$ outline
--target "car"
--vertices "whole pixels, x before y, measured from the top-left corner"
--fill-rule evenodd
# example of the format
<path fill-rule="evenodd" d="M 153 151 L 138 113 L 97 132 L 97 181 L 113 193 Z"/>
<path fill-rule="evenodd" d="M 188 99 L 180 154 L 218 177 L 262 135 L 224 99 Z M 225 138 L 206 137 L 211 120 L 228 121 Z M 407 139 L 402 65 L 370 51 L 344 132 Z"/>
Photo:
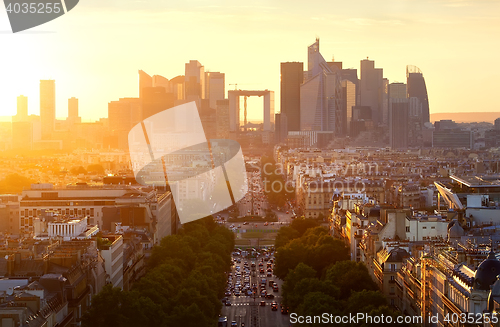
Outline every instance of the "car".
<path fill-rule="evenodd" d="M 287 307 L 282 306 L 281 309 L 281 313 L 284 314 L 288 314 L 289 308 Z"/>
<path fill-rule="evenodd" d="M 273 280 L 269 280 L 268 285 L 268 286 L 272 287 L 274 285 L 274 281 Z"/>
<path fill-rule="evenodd" d="M 225 304 L 225 306 L 231 306 L 231 302 L 228 300 L 224 302 Z"/>
<path fill-rule="evenodd" d="M 237 327 L 237 322 L 236 321 L 232 321 L 231 323 L 231 327 Z"/>
<path fill-rule="evenodd" d="M 229 300 L 227 297 L 224 297 L 222 300 L 223 304 L 224 303 Z"/>
<path fill-rule="evenodd" d="M 266 294 L 265 298 L 268 299 L 274 299 L 275 295 L 271 293 L 270 294 Z"/>
<path fill-rule="evenodd" d="M 225 292 L 224 295 L 227 296 L 231 296 L 232 294 L 229 290 Z"/>
<path fill-rule="evenodd" d="M 273 301 L 271 304 L 271 309 L 272 311 L 276 311 L 278 310 L 278 306 L 276 302 Z"/>
<path fill-rule="evenodd" d="M 272 277 L 272 272 L 267 272 L 267 276 L 266 274 L 267 277 Z"/>
<path fill-rule="evenodd" d="M 261 301 L 260 304 L 260 306 L 265 306 L 266 304 L 266 302 L 265 301 Z"/>
<path fill-rule="evenodd" d="M 279 292 L 279 287 L 276 285 L 273 286 L 273 291 L 275 292 Z"/>

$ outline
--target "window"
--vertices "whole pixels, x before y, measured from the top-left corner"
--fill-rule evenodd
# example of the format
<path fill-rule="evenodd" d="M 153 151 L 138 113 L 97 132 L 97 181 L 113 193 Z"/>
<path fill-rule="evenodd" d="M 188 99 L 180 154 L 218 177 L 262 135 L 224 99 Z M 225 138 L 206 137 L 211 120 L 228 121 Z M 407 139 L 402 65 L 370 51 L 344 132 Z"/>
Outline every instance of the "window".
<path fill-rule="evenodd" d="M 410 226 L 406 226 L 406 231 L 407 233 L 410 232 Z"/>
<path fill-rule="evenodd" d="M 435 229 L 435 226 L 432 226 L 431 229 Z"/>
<path fill-rule="evenodd" d="M 423 226 L 422 229 L 427 229 L 427 227 L 425 226 Z"/>

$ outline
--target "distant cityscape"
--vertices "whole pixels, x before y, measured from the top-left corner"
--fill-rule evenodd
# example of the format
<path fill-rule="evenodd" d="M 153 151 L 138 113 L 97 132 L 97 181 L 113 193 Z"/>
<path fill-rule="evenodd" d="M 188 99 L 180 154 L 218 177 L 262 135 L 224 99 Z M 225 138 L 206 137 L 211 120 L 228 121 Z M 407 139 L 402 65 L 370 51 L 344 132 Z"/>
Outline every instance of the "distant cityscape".
<path fill-rule="evenodd" d="M 244 199 L 212 217 L 215 222 L 233 231 L 231 247 L 242 248 L 236 256 L 246 252 L 265 255 L 267 268 L 251 275 L 248 261 L 242 270 L 248 270 L 248 281 L 270 285 L 277 298 L 284 280 L 279 280 L 271 263 L 277 232 L 301 219 L 310 220 L 327 230 L 327 236 L 345 244 L 351 262 L 362 263 L 392 310 L 411 316 L 439 317 L 439 322 L 428 326 L 476 326 L 443 322 L 451 315 L 500 313 L 500 233 L 500 112 L 493 122 L 481 122 L 458 123 L 446 117 L 431 123 L 431 108 L 423 72 L 417 66 L 406 66 L 406 83 L 390 82 L 369 58 L 360 61 L 360 70 L 343 68 L 341 61 L 326 61 L 321 54 L 319 38 L 307 48 L 308 62 L 281 62 L 280 113 L 275 112 L 274 90 L 225 89 L 225 72 L 208 72 L 197 59 L 185 63 L 185 75 L 168 78 L 138 70 L 138 97 L 119 98 L 108 103 L 108 116 L 95 122 L 81 122 L 77 97 L 68 98 L 68 117 L 64 120 L 55 119 L 56 80 L 40 80 L 40 115 L 28 115 L 28 97 L 17 96 L 17 113 L 10 122 L 0 123 L 0 272 L 0 317 L 14 326 L 44 326 L 55 320 L 53 326 L 81 326 L 95 296 L 108 285 L 130 292 L 147 273 L 150 260 L 167 236 L 184 235 L 174 198 L 211 202 L 212 192 L 205 177 L 195 177 L 179 188 L 139 185 L 135 178 L 129 153 L 129 131 L 149 117 L 179 105 L 195 102 L 207 139 L 233 139 L 242 146 L 249 189 Z M 250 284 L 243 295 L 235 284 L 238 267 L 228 277 L 224 308 L 213 307 L 232 319 L 258 327 L 257 318 L 272 322 L 273 326 L 289 326 L 285 318 L 276 318 L 271 311 L 260 314 Z M 172 158 L 184 172 L 210 165 L 210 154 L 184 151 Z M 248 120 L 248 97 L 262 98 L 262 121 L 257 123 Z M 182 244 L 201 247 L 204 231 Z M 235 308 L 254 305 L 250 311 L 239 316 Z M 263 306 L 272 298 L 263 293 Z M 276 312 L 277 303 L 268 302 Z M 289 313 L 282 305 L 281 314 Z M 217 250 L 225 247 L 211 244 Z"/>

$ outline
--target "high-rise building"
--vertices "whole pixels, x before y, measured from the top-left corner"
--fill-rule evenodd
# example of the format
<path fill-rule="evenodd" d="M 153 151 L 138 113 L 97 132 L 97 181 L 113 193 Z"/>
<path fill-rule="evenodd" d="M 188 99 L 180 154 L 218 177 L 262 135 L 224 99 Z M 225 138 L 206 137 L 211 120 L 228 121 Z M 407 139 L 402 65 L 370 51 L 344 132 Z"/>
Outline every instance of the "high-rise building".
<path fill-rule="evenodd" d="M 390 84 L 389 85 L 389 98 L 394 99 L 406 99 L 407 97 L 407 85 L 403 83 L 395 82 Z"/>
<path fill-rule="evenodd" d="M 28 98 L 23 95 L 19 95 L 17 99 L 17 110 L 16 121 L 27 121 L 28 119 Z"/>
<path fill-rule="evenodd" d="M 496 130 L 500 130 L 500 118 L 496 118 L 498 119 L 495 119 L 494 124 L 494 129 Z"/>
<path fill-rule="evenodd" d="M 409 102 L 407 98 L 407 86 L 403 83 L 392 83 L 388 85 L 389 107 L 389 136 L 390 146 L 394 149 L 404 149 L 408 147 L 408 140 L 409 110 Z"/>
<path fill-rule="evenodd" d="M 305 75 L 309 78 L 300 86 L 300 123 L 302 131 L 331 131 L 337 133 L 341 130 L 341 124 L 340 117 L 342 110 L 342 90 L 340 70 L 335 65 L 331 66 L 325 61 L 319 50 L 319 39 L 308 48 L 308 71 Z"/>
<path fill-rule="evenodd" d="M 353 109 L 356 105 L 356 84 L 351 81 L 352 80 L 344 79 L 342 81 L 343 94 L 343 98 L 342 100 L 343 106 L 341 119 L 342 123 L 342 130 L 341 135 L 349 135 L 350 131 L 350 126 L 352 119 Z"/>
<path fill-rule="evenodd" d="M 142 91 L 142 119 L 144 119 L 162 111 L 174 107 L 174 97 L 173 93 L 167 93 L 164 87 L 145 87 Z"/>
<path fill-rule="evenodd" d="M 46 140 L 50 139 L 51 135 L 54 131 L 55 125 L 55 80 L 40 80 L 40 108 L 41 130 L 42 139 Z"/>
<path fill-rule="evenodd" d="M 140 70 L 138 71 L 139 75 L 139 98 L 142 98 L 142 92 L 143 88 L 148 87 L 152 87 L 153 85 L 153 78 L 142 70 Z"/>
<path fill-rule="evenodd" d="M 81 118 L 79 117 L 78 100 L 77 98 L 73 97 L 69 99 L 68 100 L 68 120 L 73 123 L 81 122 Z"/>
<path fill-rule="evenodd" d="M 288 129 L 287 127 L 288 121 L 287 117 L 285 113 L 282 112 L 280 113 L 275 114 L 275 143 L 278 144 L 282 144 L 286 142 L 288 133 Z"/>
<path fill-rule="evenodd" d="M 205 95 L 209 100 L 210 108 L 215 109 L 217 108 L 217 101 L 225 99 L 225 74 L 218 72 L 205 72 Z"/>
<path fill-rule="evenodd" d="M 408 98 L 417 97 L 422 106 L 421 111 L 422 109 L 421 117 L 422 123 L 430 122 L 429 104 L 425 80 L 421 71 L 418 67 L 409 65 L 406 67 L 406 71 L 408 90 Z"/>
<path fill-rule="evenodd" d="M 195 60 L 191 60 L 185 64 L 185 98 L 189 101 L 194 101 L 200 99 L 205 99 L 205 78 L 204 67 L 199 61 Z"/>
<path fill-rule="evenodd" d="M 300 87 L 303 81 L 304 74 L 303 69 L 303 62 L 281 62 L 281 96 L 280 107 L 281 113 L 286 115 L 288 131 L 300 131 Z"/>
<path fill-rule="evenodd" d="M 171 93 L 172 92 L 170 83 L 168 79 L 162 76 L 158 75 L 154 75 L 152 78 L 152 86 L 155 87 L 163 87 L 167 93 Z"/>
<path fill-rule="evenodd" d="M 228 139 L 229 137 L 230 124 L 229 113 L 229 99 L 224 99 L 222 100 L 217 100 L 216 105 L 216 130 L 217 138 L 224 139 Z"/>
<path fill-rule="evenodd" d="M 375 62 L 371 60 L 365 59 L 361 61 L 360 84 L 360 106 L 370 106 L 372 113 L 372 119 L 376 127 L 383 122 L 383 68 L 375 68 Z"/>
<path fill-rule="evenodd" d="M 141 100 L 138 98 L 120 98 L 119 101 L 112 101 L 108 103 L 108 113 L 109 129 L 112 136 L 115 140 L 113 143 L 115 147 L 122 149 L 128 148 L 128 133 L 133 126 L 140 122 L 142 118 L 141 107 Z"/>
<path fill-rule="evenodd" d="M 385 126 L 389 125 L 388 124 L 389 118 L 389 94 L 388 96 L 389 90 L 389 81 L 387 78 L 383 78 L 382 85 L 382 92 L 381 97 L 382 95 L 382 100 L 381 105 L 382 103 L 381 112 L 382 116 L 381 120 L 381 124 Z"/>
<path fill-rule="evenodd" d="M 170 84 L 172 92 L 174 96 L 175 101 L 183 101 L 185 98 L 185 86 L 184 84 L 185 80 L 185 76 L 181 75 L 175 77 L 170 80 Z"/>

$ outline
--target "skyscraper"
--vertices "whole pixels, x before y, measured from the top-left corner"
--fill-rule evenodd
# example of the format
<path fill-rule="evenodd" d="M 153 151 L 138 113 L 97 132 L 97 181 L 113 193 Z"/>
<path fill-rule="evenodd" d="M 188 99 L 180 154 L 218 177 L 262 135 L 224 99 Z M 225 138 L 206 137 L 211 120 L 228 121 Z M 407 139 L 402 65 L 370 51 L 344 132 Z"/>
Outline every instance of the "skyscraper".
<path fill-rule="evenodd" d="M 218 72 L 205 72 L 205 95 L 209 100 L 210 108 L 215 109 L 217 108 L 217 101 L 225 99 L 225 74 Z"/>
<path fill-rule="evenodd" d="M 153 78 L 142 70 L 140 70 L 138 71 L 139 75 L 139 98 L 142 98 L 142 89 L 146 87 L 152 87 L 153 85 Z"/>
<path fill-rule="evenodd" d="M 281 62 L 281 92 L 280 107 L 281 113 L 285 114 L 287 121 L 287 128 L 291 131 L 300 131 L 300 87 L 303 81 L 304 74 L 303 69 L 303 62 Z"/>
<path fill-rule="evenodd" d="M 192 101 L 205 98 L 205 80 L 204 67 L 199 61 L 195 60 L 191 60 L 185 64 L 185 96 L 188 101 Z"/>
<path fill-rule="evenodd" d="M 418 67 L 410 65 L 406 66 L 406 71 L 408 90 L 408 98 L 412 98 L 414 97 L 418 99 L 422 107 L 421 111 L 422 123 L 430 122 L 429 102 L 426 87 L 425 80 L 421 71 Z"/>
<path fill-rule="evenodd" d="M 276 145 L 277 144 L 284 144 L 286 141 L 288 134 L 288 130 L 287 125 L 288 121 L 287 117 L 285 113 L 282 112 L 280 113 L 275 114 L 275 132 L 274 137 Z"/>
<path fill-rule="evenodd" d="M 41 133 L 42 139 L 50 139 L 51 135 L 54 130 L 55 126 L 55 80 L 40 80 L 40 111 L 41 129 Z"/>
<path fill-rule="evenodd" d="M 16 121 L 27 121 L 28 117 L 28 98 L 23 95 L 19 95 L 17 99 L 17 114 L 15 118 Z"/>
<path fill-rule="evenodd" d="M 360 84 L 360 106 L 370 106 L 372 113 L 372 119 L 375 125 L 383 123 L 383 68 L 375 68 L 375 63 L 371 60 L 365 59 L 361 61 Z"/>
<path fill-rule="evenodd" d="M 164 87 L 146 87 L 142 89 L 142 119 L 144 119 L 169 108 L 174 107 L 174 97 L 173 93 L 167 93 Z"/>
<path fill-rule="evenodd" d="M 329 131 L 337 133 L 340 128 L 339 124 L 342 107 L 341 96 L 342 98 L 342 91 L 340 71 L 336 66 L 331 67 L 324 59 L 319 50 L 319 39 L 308 48 L 308 71 L 305 75 L 309 78 L 300 86 L 300 123 L 302 131 Z"/>
<path fill-rule="evenodd" d="M 343 105 L 341 121 L 342 121 L 342 135 L 349 135 L 350 131 L 350 126 L 352 119 L 353 109 L 356 105 L 356 85 L 352 81 L 347 79 L 342 79 L 343 97 Z"/>
<path fill-rule="evenodd" d="M 185 76 L 181 75 L 175 77 L 170 80 L 170 84 L 172 91 L 174 95 L 174 99 L 177 101 L 181 101 L 185 99 L 185 88 L 184 84 L 185 80 Z"/>
<path fill-rule="evenodd" d="M 163 87 L 167 93 L 171 93 L 172 92 L 170 83 L 168 79 L 162 76 L 158 75 L 154 75 L 152 78 L 152 86 L 155 87 Z"/>
<path fill-rule="evenodd" d="M 229 111 L 229 101 L 230 100 L 226 99 L 216 101 L 216 118 L 217 138 L 224 139 L 228 139 L 230 135 L 229 132 L 230 128 Z"/>
<path fill-rule="evenodd" d="M 68 120 L 69 120 L 74 123 L 82 121 L 80 120 L 78 109 L 78 99 L 74 97 L 68 99 Z"/>
<path fill-rule="evenodd" d="M 120 98 L 119 101 L 112 101 L 108 103 L 108 112 L 109 128 L 111 133 L 116 140 L 115 143 L 118 148 L 124 149 L 128 148 L 128 134 L 133 126 L 140 122 L 142 120 L 141 109 L 141 100 L 138 98 Z"/>
<path fill-rule="evenodd" d="M 389 107 L 389 136 L 390 146 L 394 149 L 404 149 L 408 147 L 408 140 L 409 132 L 408 134 L 409 116 L 409 102 L 407 96 L 407 86 L 403 83 L 392 83 L 388 85 Z"/>

